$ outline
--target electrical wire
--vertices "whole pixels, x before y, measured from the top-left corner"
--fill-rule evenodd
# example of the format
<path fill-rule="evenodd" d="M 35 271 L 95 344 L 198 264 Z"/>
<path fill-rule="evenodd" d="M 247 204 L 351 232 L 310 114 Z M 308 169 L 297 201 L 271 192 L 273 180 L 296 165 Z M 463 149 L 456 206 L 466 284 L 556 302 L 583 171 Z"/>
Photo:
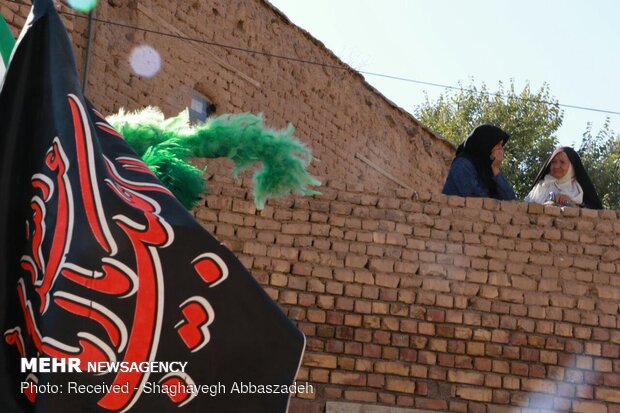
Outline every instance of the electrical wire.
<path fill-rule="evenodd" d="M 179 35 L 141 27 L 98 18 L 92 18 L 93 21 L 100 23 L 162 36 L 184 41 L 193 42 L 225 49 L 274 58 L 326 68 L 338 70 L 351 71 L 359 74 L 383 78 L 417 84 L 453 90 L 472 92 L 478 92 L 477 90 L 403 77 L 361 70 L 356 70 L 349 66 L 337 65 L 319 62 L 245 48 Z M 516 96 L 516 99 L 527 102 L 580 110 L 616 115 L 620 115 L 620 111 L 609 110 L 542 100 L 525 98 Z M 84 15 L 62 11 L 58 11 L 59 14 L 85 19 L 89 19 L 89 15 Z M 495 92 L 481 92 L 489 96 L 499 96 L 507 99 L 510 95 L 505 95 Z M 30 7 L 30 4 L 17 0 L 4 0 L 9 2 Z"/>

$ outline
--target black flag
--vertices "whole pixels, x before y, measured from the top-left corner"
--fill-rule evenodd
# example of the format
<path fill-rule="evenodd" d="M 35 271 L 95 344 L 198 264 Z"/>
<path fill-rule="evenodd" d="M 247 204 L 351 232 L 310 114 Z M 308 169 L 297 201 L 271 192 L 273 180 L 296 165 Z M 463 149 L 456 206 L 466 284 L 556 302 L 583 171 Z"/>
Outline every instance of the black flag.
<path fill-rule="evenodd" d="M 0 98 L 0 330 L 0 408 L 1 412 L 213 412 L 285 412 L 304 346 L 304 338 L 236 258 L 200 226 L 81 94 L 71 45 L 51 0 L 36 0 L 7 74 Z"/>

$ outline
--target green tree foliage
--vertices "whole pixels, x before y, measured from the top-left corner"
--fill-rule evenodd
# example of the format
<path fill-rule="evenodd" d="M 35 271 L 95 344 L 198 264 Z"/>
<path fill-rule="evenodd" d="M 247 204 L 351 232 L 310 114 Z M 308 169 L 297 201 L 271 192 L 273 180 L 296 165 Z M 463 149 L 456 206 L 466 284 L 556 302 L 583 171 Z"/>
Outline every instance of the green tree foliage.
<path fill-rule="evenodd" d="M 537 92 L 532 92 L 528 83 L 521 92 L 516 92 L 513 80 L 507 88 L 500 82 L 496 92 L 491 94 L 484 83 L 478 88 L 472 80 L 469 86 L 460 85 L 462 89 L 444 92 L 435 102 L 430 102 L 427 95 L 425 102 L 416 108 L 415 114 L 420 121 L 456 145 L 463 141 L 474 127 L 483 123 L 489 123 L 500 127 L 512 136 L 506 147 L 502 169 L 513 186 L 518 197 L 522 198 L 528 193 L 541 166 L 558 143 L 555 133 L 562 124 L 563 112 L 559 107 L 557 100 L 551 96 L 548 85 L 544 84 Z"/>
<path fill-rule="evenodd" d="M 605 207 L 612 209 L 620 209 L 620 135 L 616 135 L 610 128 L 609 119 L 607 119 L 602 129 L 595 135 L 592 134 L 592 125 L 588 124 L 587 128 L 583 135 L 583 139 L 579 149 L 579 153 L 583 163 Z"/>

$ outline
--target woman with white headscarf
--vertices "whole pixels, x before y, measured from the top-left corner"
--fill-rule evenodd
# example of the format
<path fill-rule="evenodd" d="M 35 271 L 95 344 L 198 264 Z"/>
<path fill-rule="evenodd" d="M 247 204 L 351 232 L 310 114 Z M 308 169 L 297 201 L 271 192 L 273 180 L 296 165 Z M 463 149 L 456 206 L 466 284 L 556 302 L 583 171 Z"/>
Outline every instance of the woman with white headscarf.
<path fill-rule="evenodd" d="M 603 207 L 599 197 L 576 151 L 569 147 L 561 147 L 556 149 L 545 163 L 535 180 L 534 186 L 525 199 L 527 202 L 565 206 L 577 206 L 595 209 L 602 209 Z"/>

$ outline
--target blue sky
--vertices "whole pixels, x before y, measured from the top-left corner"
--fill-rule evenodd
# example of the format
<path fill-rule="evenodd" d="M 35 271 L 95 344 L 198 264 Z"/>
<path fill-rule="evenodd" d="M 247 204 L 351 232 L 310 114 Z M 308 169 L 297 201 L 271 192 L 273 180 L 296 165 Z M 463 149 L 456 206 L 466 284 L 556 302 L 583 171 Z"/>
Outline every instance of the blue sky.
<path fill-rule="evenodd" d="M 457 86 L 459 81 L 469 84 L 469 79 L 473 77 L 476 83 L 485 82 L 491 91 L 496 90 L 499 80 L 507 84 L 512 78 L 520 91 L 528 80 L 532 90 L 537 91 L 545 81 L 549 84 L 552 95 L 562 103 L 620 112 L 620 1 L 610 0 L 386 0 L 268 0 L 296 24 L 311 33 L 344 61 L 359 70 L 442 84 Z M 411 113 L 424 99 L 424 90 L 432 100 L 444 90 L 440 88 L 365 75 L 366 80 L 392 101 Z M 610 117 L 612 130 L 620 134 L 620 115 L 608 115 L 594 112 L 565 108 L 563 125 L 557 135 L 562 144 L 578 144 L 588 122 L 592 122 L 594 131 L 601 129 L 606 116 Z"/>

